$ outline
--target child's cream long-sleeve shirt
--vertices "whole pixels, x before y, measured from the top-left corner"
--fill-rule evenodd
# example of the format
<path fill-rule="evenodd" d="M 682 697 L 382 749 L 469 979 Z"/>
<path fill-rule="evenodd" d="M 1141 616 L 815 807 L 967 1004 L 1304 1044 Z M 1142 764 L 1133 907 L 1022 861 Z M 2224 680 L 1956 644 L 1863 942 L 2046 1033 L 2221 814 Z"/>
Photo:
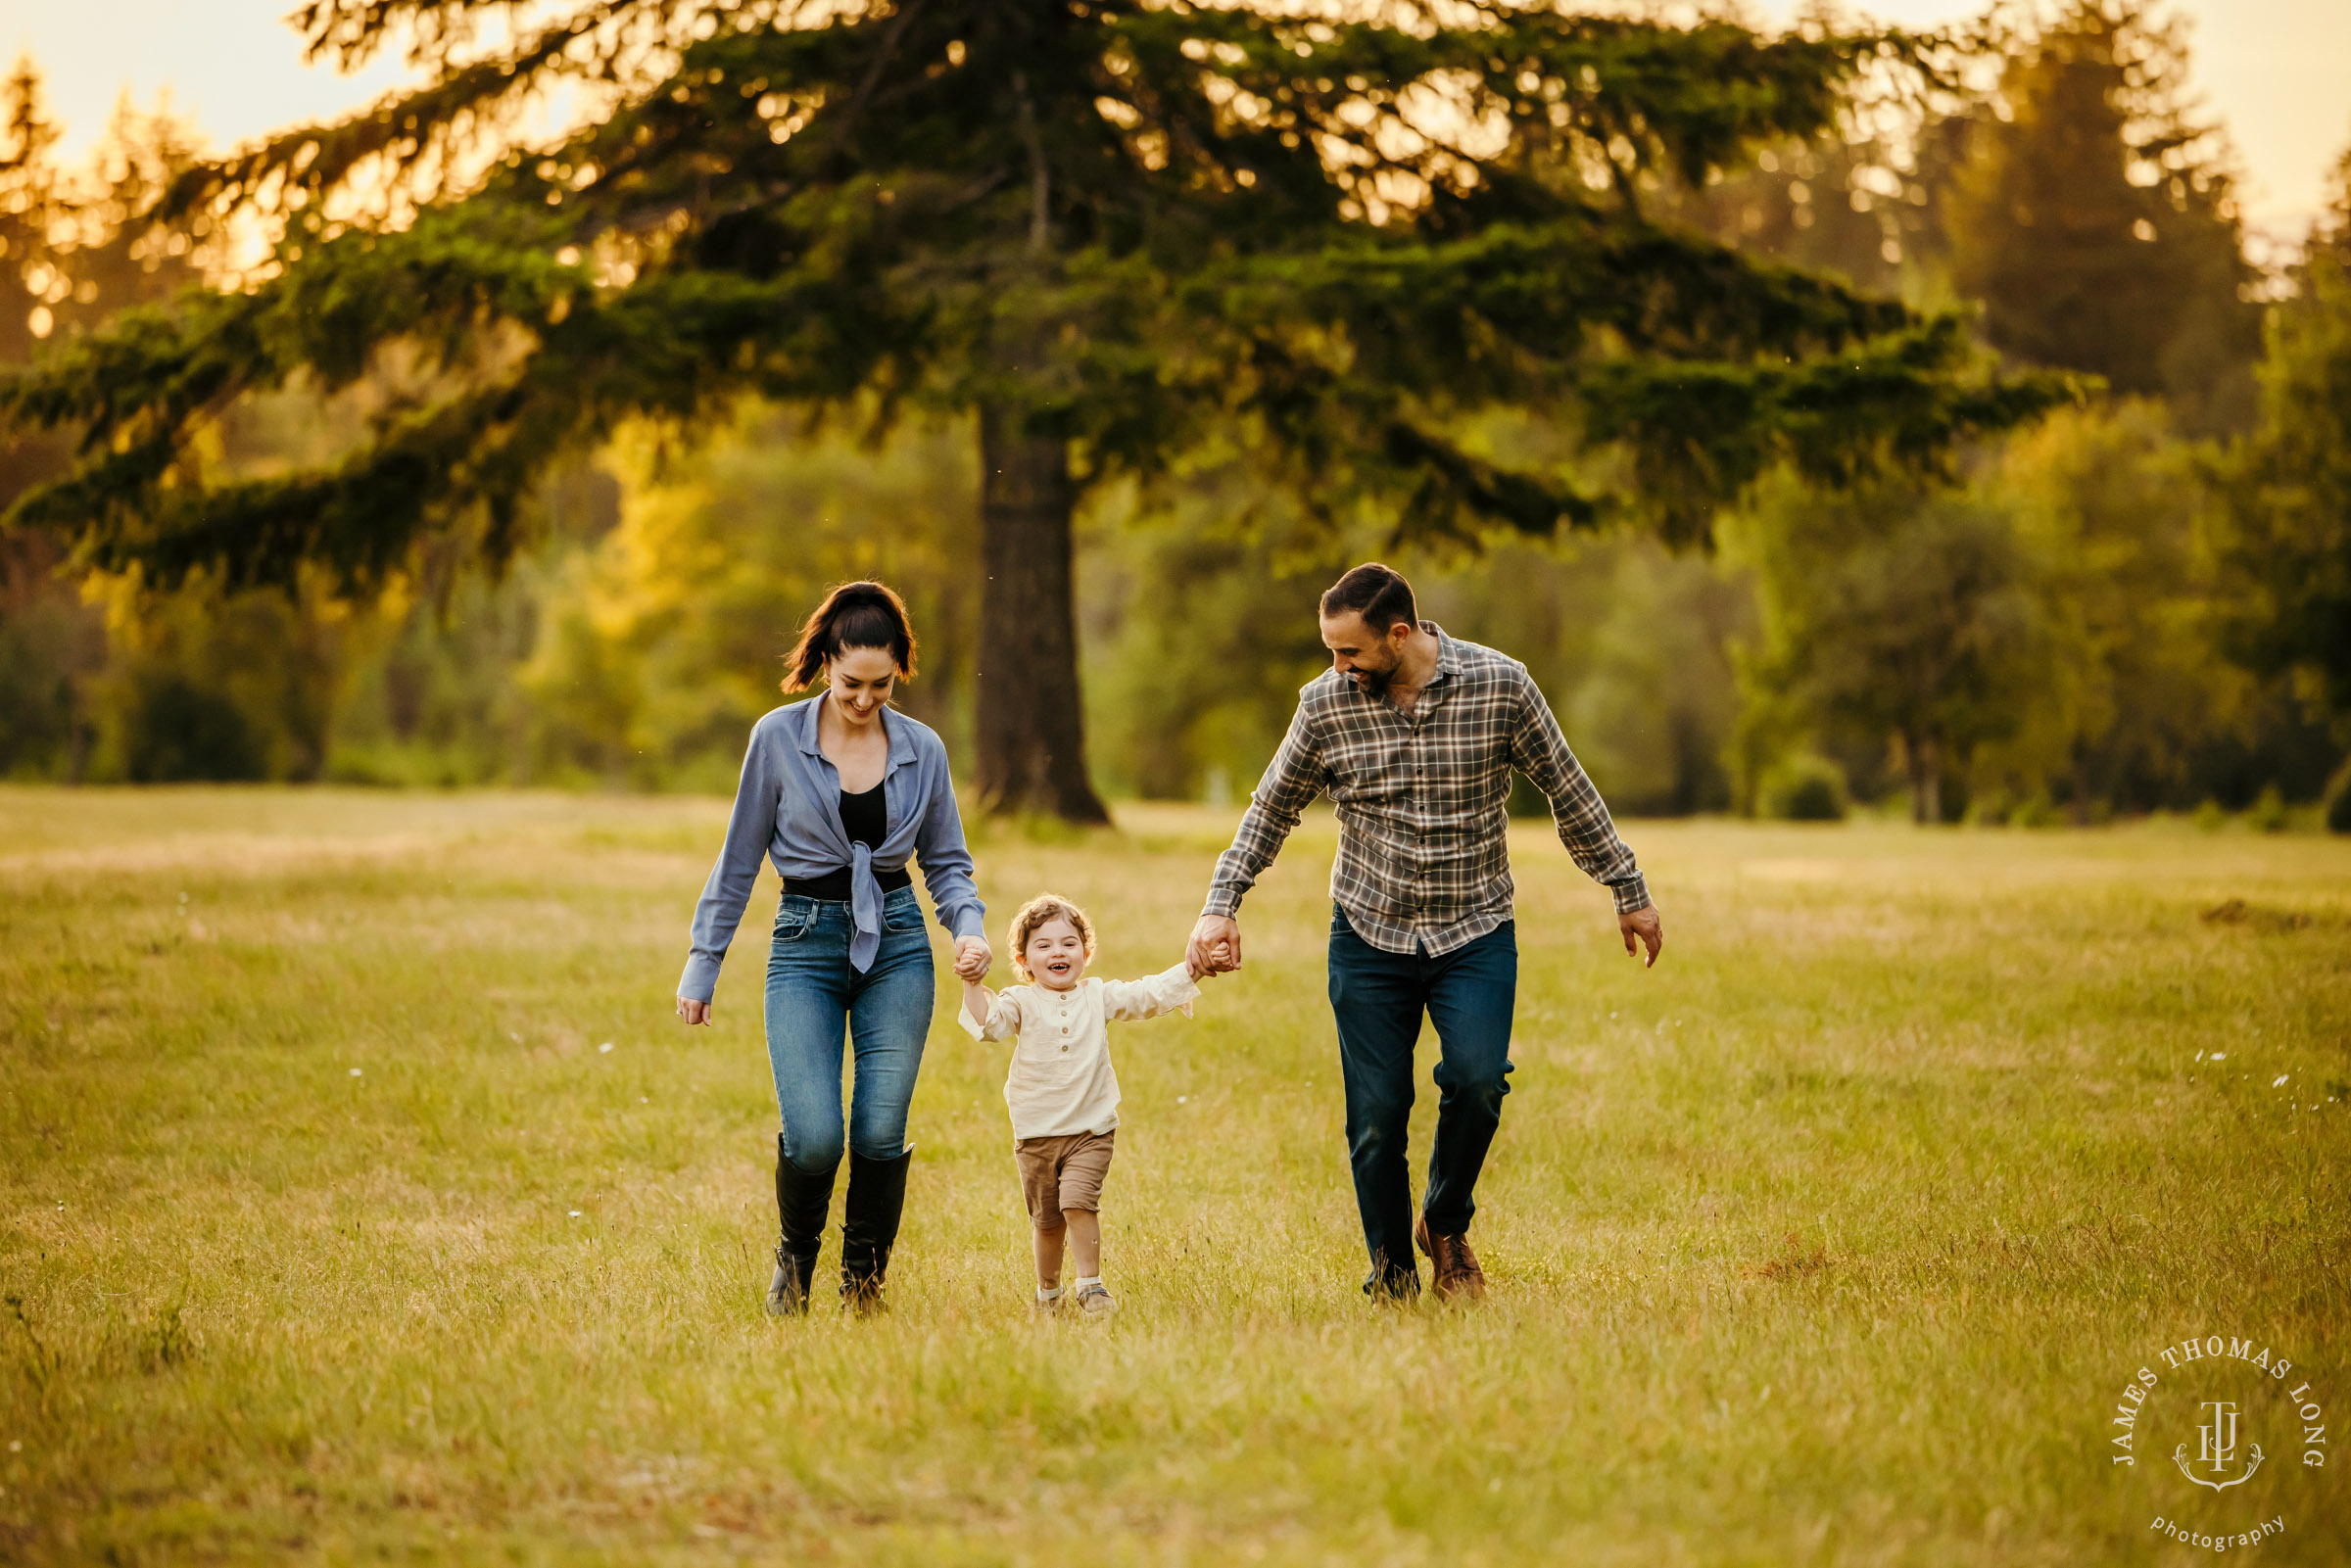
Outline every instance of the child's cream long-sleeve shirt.
<path fill-rule="evenodd" d="M 1087 977 L 1066 993 L 1035 984 L 1017 984 L 996 994 L 987 1019 L 975 1021 L 967 1002 L 958 1021 L 976 1040 L 1017 1039 L 1004 1090 L 1016 1139 L 1107 1132 L 1117 1125 L 1120 1092 L 1108 1050 L 1107 1022 L 1143 1020 L 1179 1009 L 1187 1015 L 1200 990 L 1180 963 L 1167 971 L 1140 980 L 1123 981 Z"/>

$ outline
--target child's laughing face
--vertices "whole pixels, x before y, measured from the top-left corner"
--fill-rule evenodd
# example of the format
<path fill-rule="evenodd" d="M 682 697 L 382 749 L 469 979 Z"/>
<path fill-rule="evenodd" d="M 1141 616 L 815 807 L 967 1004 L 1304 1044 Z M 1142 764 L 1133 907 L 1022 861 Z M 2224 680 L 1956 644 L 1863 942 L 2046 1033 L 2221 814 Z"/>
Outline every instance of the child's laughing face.
<path fill-rule="evenodd" d="M 1036 984 L 1058 991 L 1072 990 L 1082 977 L 1087 960 L 1083 938 L 1068 920 L 1057 918 L 1045 923 L 1031 933 L 1024 951 L 1024 964 Z"/>

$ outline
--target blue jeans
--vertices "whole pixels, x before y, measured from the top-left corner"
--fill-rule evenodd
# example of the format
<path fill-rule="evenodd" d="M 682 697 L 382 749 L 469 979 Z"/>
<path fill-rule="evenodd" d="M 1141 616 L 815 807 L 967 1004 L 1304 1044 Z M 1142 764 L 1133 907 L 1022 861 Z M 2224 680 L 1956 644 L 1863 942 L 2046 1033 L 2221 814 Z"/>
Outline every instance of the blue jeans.
<path fill-rule="evenodd" d="M 867 1159 L 895 1160 L 904 1152 L 907 1115 L 933 1012 L 936 986 L 932 949 L 919 898 L 910 886 L 889 891 L 884 899 L 880 951 L 865 974 L 852 970 L 848 956 L 853 927 L 849 904 L 786 894 L 779 905 L 766 980 L 765 1025 L 787 1157 L 797 1168 L 814 1173 L 832 1170 L 843 1156 L 842 1058 L 844 1025 L 854 1051 L 854 1078 L 845 1144 Z"/>
<path fill-rule="evenodd" d="M 1398 1293 L 1417 1287 L 1407 1157 L 1408 1122 L 1415 1098 L 1414 1058 L 1424 1010 L 1436 1028 L 1441 1053 L 1432 1076 L 1441 1094 L 1422 1212 L 1433 1234 L 1463 1234 L 1474 1214 L 1473 1188 L 1497 1128 L 1508 1080 L 1517 961 L 1513 921 L 1443 956 L 1391 954 L 1364 941 L 1335 905 L 1329 938 L 1328 992 L 1337 1027 L 1354 1182 L 1372 1270 L 1366 1291 Z"/>

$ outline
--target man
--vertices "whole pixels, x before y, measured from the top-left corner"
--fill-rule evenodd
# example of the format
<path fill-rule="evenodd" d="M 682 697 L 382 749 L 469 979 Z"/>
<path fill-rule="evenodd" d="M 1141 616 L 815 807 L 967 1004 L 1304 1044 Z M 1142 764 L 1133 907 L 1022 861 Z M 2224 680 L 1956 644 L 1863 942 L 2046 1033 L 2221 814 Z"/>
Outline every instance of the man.
<path fill-rule="evenodd" d="M 1188 951 L 1194 970 L 1240 967 L 1239 905 L 1316 794 L 1329 792 L 1342 830 L 1333 871 L 1328 987 L 1339 1038 L 1351 1163 L 1371 1266 L 1367 1293 L 1400 1299 L 1420 1289 L 1414 1244 L 1429 1256 L 1439 1297 L 1481 1299 L 1484 1276 L 1467 1242 L 1474 1184 L 1499 1122 L 1514 1001 L 1516 954 L 1505 805 L 1513 767 L 1549 796 L 1561 842 L 1584 872 L 1612 889 L 1625 949 L 1654 965 L 1662 944 L 1661 924 L 1635 862 L 1531 678 L 1518 662 L 1418 620 L 1411 585 L 1390 567 L 1371 562 L 1349 570 L 1320 598 L 1320 631 L 1333 666 L 1302 689 L 1296 714 L 1217 871 Z M 1417 1223 L 1412 1219 L 1405 1141 L 1414 1095 L 1412 1063 L 1424 1010 L 1438 1030 L 1440 1105 L 1426 1192 Z"/>

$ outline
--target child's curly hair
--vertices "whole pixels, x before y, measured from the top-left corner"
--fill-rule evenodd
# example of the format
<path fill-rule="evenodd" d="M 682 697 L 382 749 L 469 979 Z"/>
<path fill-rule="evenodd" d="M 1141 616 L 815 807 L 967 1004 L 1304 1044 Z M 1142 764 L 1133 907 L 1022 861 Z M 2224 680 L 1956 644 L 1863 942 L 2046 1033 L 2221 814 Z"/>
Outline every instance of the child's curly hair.
<path fill-rule="evenodd" d="M 1028 901 L 1014 914 L 1008 930 L 1013 968 L 1023 982 L 1033 982 L 1033 976 L 1026 965 L 1025 951 L 1028 940 L 1044 925 L 1056 919 L 1067 920 L 1082 940 L 1085 955 L 1090 963 L 1095 951 L 1095 938 L 1092 927 L 1083 911 L 1072 902 L 1057 894 L 1041 893 Z"/>

